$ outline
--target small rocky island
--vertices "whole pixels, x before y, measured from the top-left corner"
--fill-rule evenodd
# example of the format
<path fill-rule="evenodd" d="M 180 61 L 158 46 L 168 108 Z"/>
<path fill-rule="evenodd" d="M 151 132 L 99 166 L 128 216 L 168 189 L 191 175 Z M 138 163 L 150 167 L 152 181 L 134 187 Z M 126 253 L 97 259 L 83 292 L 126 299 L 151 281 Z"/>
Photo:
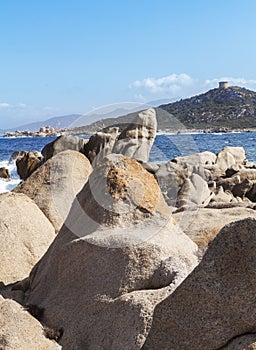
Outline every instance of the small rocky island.
<path fill-rule="evenodd" d="M 42 137 L 57 136 L 65 134 L 67 131 L 67 129 L 66 128 L 62 129 L 56 129 L 50 126 L 40 127 L 39 131 L 31 131 L 27 130 L 21 131 L 9 131 L 5 132 L 3 136 L 6 137 Z"/>
<path fill-rule="evenodd" d="M 119 135 L 117 128 L 108 129 L 108 133 L 98 132 L 88 140 L 73 136 L 63 135 L 47 144 L 39 154 L 23 151 L 16 154 L 18 167 L 23 181 L 11 192 L 0 195 L 1 226 L 0 235 L 0 348 L 11 350 L 59 349 L 74 350 L 251 350 L 256 348 L 256 164 L 247 161 L 243 147 L 226 147 L 217 154 L 206 152 L 175 158 L 163 164 L 148 163 L 149 153 L 156 135 L 157 123 L 155 109 L 149 109 L 137 114 L 134 120 Z"/>

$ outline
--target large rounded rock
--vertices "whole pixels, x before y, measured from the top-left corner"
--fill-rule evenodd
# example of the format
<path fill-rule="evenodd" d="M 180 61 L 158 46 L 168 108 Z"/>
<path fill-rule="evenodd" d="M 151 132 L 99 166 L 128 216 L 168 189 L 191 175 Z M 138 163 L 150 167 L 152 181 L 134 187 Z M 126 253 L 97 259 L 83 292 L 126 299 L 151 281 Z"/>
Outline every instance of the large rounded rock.
<path fill-rule="evenodd" d="M 90 176 L 88 181 L 73 203 L 72 210 L 65 221 L 65 225 L 69 227 L 71 231 L 76 233 L 79 236 L 84 233 L 92 232 L 99 228 L 100 225 L 115 226 L 121 226 L 151 217 L 151 215 L 155 214 L 164 218 L 167 220 L 171 215 L 170 209 L 164 200 L 160 189 L 153 175 L 143 168 L 142 165 L 133 159 L 115 154 L 111 154 L 103 160 L 102 164 L 95 168 Z M 74 217 L 79 217 L 80 223 L 83 219 L 83 225 L 78 225 Z"/>
<path fill-rule="evenodd" d="M 30 288 L 27 303 L 44 308 L 43 320 L 50 328 L 63 328 L 64 332 L 60 343 L 66 348 L 95 350 L 99 349 L 106 350 L 113 349 L 134 350 L 142 347 L 151 325 L 154 306 L 169 295 L 197 264 L 196 246 L 187 236 L 182 233 L 172 219 L 170 210 L 164 201 L 161 192 L 153 175 L 148 172 L 135 160 L 118 155 L 110 154 L 90 176 L 89 180 L 75 200 L 65 223 L 48 251 L 32 272 L 30 276 Z"/>
<path fill-rule="evenodd" d="M 131 124 L 121 132 L 115 144 L 113 149 L 113 153 L 122 154 L 128 157 L 130 157 L 143 162 L 148 162 L 149 156 L 150 151 L 155 139 L 157 128 L 157 123 L 155 110 L 151 108 L 151 109 L 146 110 L 139 113 Z"/>
<path fill-rule="evenodd" d="M 236 165 L 241 165 L 246 163 L 246 156 L 244 148 L 242 147 L 225 146 L 217 155 L 217 158 L 216 163 L 218 163 L 218 162 L 222 156 L 222 155 L 227 154 L 225 155 L 229 154 L 233 157 Z"/>
<path fill-rule="evenodd" d="M 225 346 L 236 337 L 254 331 L 256 327 L 256 268 L 256 238 L 255 234 L 256 224 L 256 219 L 247 219 L 230 224 L 222 229 L 210 246 L 201 262 L 179 287 L 167 298 L 155 308 L 153 324 L 149 335 L 143 349 L 180 350 L 214 350 Z"/>
<path fill-rule="evenodd" d="M 5 299 L 0 296 L 0 349 L 5 350 L 33 350 L 37 349 L 44 350 L 57 350 L 62 348 L 56 342 L 48 339 L 44 335 L 43 328 L 41 324 L 19 305 L 19 304 L 12 300 Z"/>
<path fill-rule="evenodd" d="M 99 132 L 91 136 L 88 142 L 85 146 L 83 152 L 85 155 L 90 161 L 93 166 L 95 166 L 102 161 L 104 157 L 111 153 L 115 142 L 118 131 L 118 128 L 110 128 L 109 132 L 107 133 Z"/>
<path fill-rule="evenodd" d="M 17 171 L 19 175 L 22 180 L 26 180 L 39 166 L 42 160 L 42 156 L 36 151 L 32 152 L 31 150 L 30 152 L 22 151 L 16 160 Z"/>
<path fill-rule="evenodd" d="M 17 186 L 14 190 L 14 192 L 23 193 L 35 201 L 35 202 L 54 226 L 56 231 L 60 231 L 59 230 L 66 218 L 76 195 L 87 181 L 89 175 L 92 170 L 89 160 L 82 154 L 76 151 L 67 150 L 63 152 L 58 153 L 47 161 L 39 168 L 25 181 Z"/>
<path fill-rule="evenodd" d="M 72 150 L 77 151 L 83 153 L 84 149 L 84 147 L 88 141 L 82 138 L 76 137 L 78 136 L 66 135 L 61 135 L 53 141 L 45 146 L 42 150 L 42 154 L 44 158 L 44 161 L 46 161 L 50 158 L 59 153 L 66 150 Z"/>
<path fill-rule="evenodd" d="M 46 251 L 54 237 L 54 229 L 48 220 L 34 202 L 29 198 L 22 194 L 6 193 L 0 195 L 0 237 L 1 241 L 0 250 L 1 261 L 0 268 L 0 280 L 6 284 L 12 283 L 22 279 L 28 276 L 31 269 Z"/>
<path fill-rule="evenodd" d="M 0 178 L 2 178 L 6 180 L 10 180 L 10 173 L 8 169 L 4 167 L 1 167 L 0 170 Z"/>

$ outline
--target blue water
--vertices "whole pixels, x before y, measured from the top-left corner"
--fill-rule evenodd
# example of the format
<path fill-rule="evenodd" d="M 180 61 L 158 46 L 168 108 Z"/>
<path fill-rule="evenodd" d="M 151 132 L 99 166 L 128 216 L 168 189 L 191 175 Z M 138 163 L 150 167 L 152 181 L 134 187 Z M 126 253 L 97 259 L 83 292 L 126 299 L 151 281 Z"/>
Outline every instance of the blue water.
<path fill-rule="evenodd" d="M 244 148 L 246 153 L 246 158 L 250 161 L 256 161 L 256 132 L 244 132 L 240 133 L 223 133 L 209 134 L 205 133 L 197 134 L 186 134 L 164 135 L 158 135 L 155 140 L 150 156 L 150 161 L 159 162 L 166 161 L 178 156 L 182 156 L 204 151 L 210 151 L 216 154 L 225 146 L 239 146 Z"/>
<path fill-rule="evenodd" d="M 6 160 L 10 160 L 9 159 L 13 152 L 17 150 L 19 151 L 23 150 L 28 151 L 41 151 L 44 146 L 55 139 L 55 137 L 37 137 L 33 138 L 25 137 L 23 138 L 0 138 L 0 161 Z"/>
<path fill-rule="evenodd" d="M 247 159 L 251 161 L 256 161 L 256 132 L 246 132 L 242 133 L 194 134 L 157 135 L 150 156 L 150 161 L 157 162 L 162 162 L 167 161 L 177 156 L 190 154 L 203 151 L 209 151 L 216 153 L 226 146 L 243 146 L 246 152 Z M 16 150 L 23 150 L 30 151 L 34 150 L 41 151 L 44 146 L 55 139 L 54 137 L 37 138 L 0 138 L 0 161 L 9 160 L 12 153 Z"/>

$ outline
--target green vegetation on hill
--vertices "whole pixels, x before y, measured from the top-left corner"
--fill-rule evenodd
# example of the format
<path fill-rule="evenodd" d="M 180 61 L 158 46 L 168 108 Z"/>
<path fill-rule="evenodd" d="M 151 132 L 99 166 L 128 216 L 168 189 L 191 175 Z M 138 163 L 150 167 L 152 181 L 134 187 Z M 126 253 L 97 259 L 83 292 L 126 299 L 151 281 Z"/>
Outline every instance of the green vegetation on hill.
<path fill-rule="evenodd" d="M 251 128 L 256 127 L 256 92 L 239 87 L 229 87 L 225 89 L 220 89 L 218 88 L 210 90 L 206 93 L 172 103 L 159 106 L 162 109 L 175 116 L 183 124 L 190 128 L 222 127 L 226 127 L 231 129 L 238 128 Z"/>

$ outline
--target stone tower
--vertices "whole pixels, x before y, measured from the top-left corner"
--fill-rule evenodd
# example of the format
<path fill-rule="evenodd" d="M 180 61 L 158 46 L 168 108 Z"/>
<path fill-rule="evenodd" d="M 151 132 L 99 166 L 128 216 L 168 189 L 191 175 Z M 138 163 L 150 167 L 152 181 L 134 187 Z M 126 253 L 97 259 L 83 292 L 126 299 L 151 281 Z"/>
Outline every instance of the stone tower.
<path fill-rule="evenodd" d="M 219 83 L 219 89 L 227 89 L 228 87 L 228 82 L 226 81 L 222 81 L 220 82 Z"/>

